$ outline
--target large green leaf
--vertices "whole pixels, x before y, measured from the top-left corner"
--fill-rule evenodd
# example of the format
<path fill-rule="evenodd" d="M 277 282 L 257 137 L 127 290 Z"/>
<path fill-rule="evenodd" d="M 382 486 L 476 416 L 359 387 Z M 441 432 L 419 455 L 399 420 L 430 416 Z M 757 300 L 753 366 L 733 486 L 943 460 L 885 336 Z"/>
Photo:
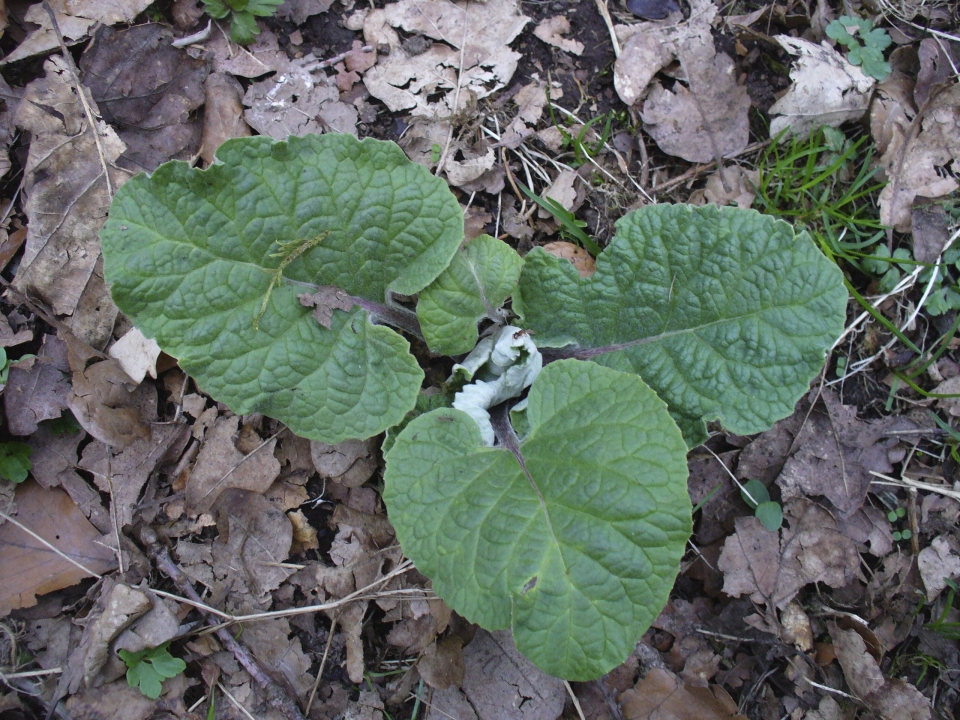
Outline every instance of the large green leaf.
<path fill-rule="evenodd" d="M 446 270 L 428 287 L 420 295 L 417 307 L 417 314 L 425 339 L 432 350 L 440 354 L 455 355 L 471 352 L 478 338 L 477 322 L 482 318 L 500 319 L 496 315 L 500 307 L 513 291 L 517 283 L 523 261 L 516 251 L 503 242 L 487 235 L 481 235 L 460 248 Z"/>
<path fill-rule="evenodd" d="M 598 363 L 639 374 L 665 400 L 691 446 L 705 440 L 705 420 L 719 419 L 730 430 L 743 434 L 762 431 L 789 414 L 823 364 L 825 351 L 843 329 L 847 296 L 839 269 L 823 256 L 804 232 L 796 236 L 791 225 L 753 211 L 725 208 L 664 204 L 645 207 L 620 219 L 612 244 L 598 257 L 595 275 L 581 279 L 573 266 L 538 249 L 527 255 L 513 306 L 541 348 L 572 345 L 578 358 L 594 357 Z"/>
<path fill-rule="evenodd" d="M 418 569 L 433 579 L 433 590 L 461 615 L 489 629 L 512 627 L 518 649 L 548 673 L 575 681 L 596 678 L 622 662 L 667 601 L 691 527 L 684 440 L 663 403 L 640 378 L 589 362 L 562 360 L 545 367 L 530 390 L 527 414 L 531 430 L 518 449 L 526 469 L 508 448 L 483 446 L 478 425 L 468 415 L 452 408 L 435 410 L 415 419 L 401 432 L 386 459 L 384 499 L 404 552 L 414 560 Z"/>
<path fill-rule="evenodd" d="M 462 212 L 443 182 L 411 162 L 395 144 L 334 134 L 275 141 L 262 136 L 228 141 L 217 150 L 218 163 L 203 172 L 176 161 L 129 181 L 117 193 L 101 236 L 107 277 L 117 305 L 209 393 L 238 413 L 259 411 L 283 421 L 298 435 L 330 443 L 371 436 L 400 421 L 413 406 L 423 375 L 400 334 L 371 323 L 364 310 L 333 311 L 329 329 L 319 325 L 296 297 L 310 286 L 335 286 L 358 298 L 383 303 L 388 291 L 411 295 L 428 285 L 448 264 L 462 238 Z M 296 248 L 307 249 L 283 268 L 284 281 L 269 291 L 284 250 L 288 258 Z M 255 329 L 266 296 L 270 298 Z"/>

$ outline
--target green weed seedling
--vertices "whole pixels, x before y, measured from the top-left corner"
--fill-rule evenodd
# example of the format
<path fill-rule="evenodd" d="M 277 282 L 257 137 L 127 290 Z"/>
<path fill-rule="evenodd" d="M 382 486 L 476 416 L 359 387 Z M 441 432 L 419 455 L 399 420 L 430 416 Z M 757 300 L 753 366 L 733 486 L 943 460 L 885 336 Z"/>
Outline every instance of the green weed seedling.
<path fill-rule="evenodd" d="M 706 421 L 716 421 L 738 434 L 757 433 L 791 413 L 844 325 L 847 296 L 840 271 L 809 238 L 781 220 L 736 208 L 653 205 L 625 215 L 603 251 L 595 241 L 596 273 L 583 279 L 572 265 L 537 248 L 523 257 L 502 241 L 484 235 L 464 244 L 462 209 L 447 186 L 391 143 L 328 133 L 278 142 L 264 136 L 229 140 L 217 150 L 218 162 L 203 171 L 175 161 L 130 180 L 117 192 L 101 235 L 106 274 L 116 304 L 209 394 L 238 414 L 264 412 L 303 437 L 330 443 L 388 432 L 382 495 L 402 548 L 453 610 L 489 630 L 511 628 L 518 649 L 549 674 L 571 680 L 594 680 L 622 662 L 665 606 L 691 531 L 686 452 L 706 439 Z M 457 360 L 444 387 L 423 393 L 424 369 L 446 353 Z M 411 336 L 431 351 L 411 354 Z"/>
<path fill-rule="evenodd" d="M 135 652 L 120 650 L 119 655 L 128 668 L 126 676 L 129 685 L 140 689 L 141 693 L 148 698 L 156 700 L 161 695 L 163 681 L 182 673 L 186 668 L 184 661 L 171 655 L 167 650 L 168 642 L 158 647 Z"/>
<path fill-rule="evenodd" d="M 750 508 L 754 510 L 755 515 L 765 528 L 773 532 L 779 530 L 782 525 L 783 513 L 780 503 L 771 500 L 767 488 L 759 481 L 752 479 L 745 482 L 741 489 L 741 496 Z"/>
<path fill-rule="evenodd" d="M 33 449 L 24 442 L 0 442 L 0 478 L 16 484 L 23 482 L 27 477 L 32 465 L 30 458 Z"/>
<path fill-rule="evenodd" d="M 848 51 L 847 60 L 853 65 L 861 66 L 865 74 L 882 81 L 891 74 L 891 66 L 884 60 L 883 52 L 893 42 L 885 30 L 874 28 L 872 20 L 849 16 L 842 16 L 829 24 L 824 32 L 828 37 L 846 47 Z"/>
<path fill-rule="evenodd" d="M 284 0 L 202 0 L 207 14 L 216 19 L 230 18 L 230 39 L 241 45 L 248 45 L 254 42 L 255 38 L 260 32 L 256 17 L 271 17 Z"/>

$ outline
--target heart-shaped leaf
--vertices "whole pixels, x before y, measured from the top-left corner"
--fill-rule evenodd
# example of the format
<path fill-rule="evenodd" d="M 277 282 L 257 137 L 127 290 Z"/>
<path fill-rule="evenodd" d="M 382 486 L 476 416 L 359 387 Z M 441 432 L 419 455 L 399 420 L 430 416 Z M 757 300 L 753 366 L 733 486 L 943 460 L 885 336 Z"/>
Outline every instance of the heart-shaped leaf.
<path fill-rule="evenodd" d="M 296 297 L 320 286 L 335 286 L 355 298 L 384 303 L 388 292 L 413 295 L 443 272 L 463 238 L 462 211 L 443 182 L 409 160 L 395 144 L 332 134 L 276 141 L 263 137 L 229 140 L 217 150 L 218 163 L 202 172 L 175 161 L 131 180 L 118 191 L 101 235 L 107 278 L 117 305 L 209 393 L 239 414 L 259 411 L 282 421 L 300 436 L 331 443 L 374 435 L 400 421 L 413 406 L 424 375 L 402 337 L 386 327 L 371 324 L 365 310 L 328 310 L 329 328 L 321 327 Z"/>
<path fill-rule="evenodd" d="M 484 447 L 477 422 L 452 407 L 432 411 L 409 422 L 388 454 L 383 498 L 404 551 L 433 582 L 434 591 L 462 616 L 489 629 L 512 627 L 518 649 L 546 672 L 572 680 L 594 679 L 622 662 L 667 601 L 691 527 L 685 444 L 665 405 L 640 378 L 588 362 L 562 360 L 545 367 L 529 391 L 527 413 L 530 430 L 516 454 L 503 447 Z"/>
<path fill-rule="evenodd" d="M 598 258 L 596 274 L 582 280 L 573 266 L 538 249 L 527 254 L 512 308 L 522 317 L 521 326 L 533 331 L 539 348 L 571 346 L 561 353 L 639 374 L 665 400 L 691 446 L 705 440 L 705 421 L 717 419 L 740 435 L 762 431 L 789 414 L 823 364 L 825 351 L 843 329 L 847 296 L 839 269 L 822 255 L 805 233 L 795 234 L 791 225 L 751 210 L 660 204 L 639 209 L 618 221 L 616 237 Z"/>
<path fill-rule="evenodd" d="M 471 352 L 478 340 L 477 321 L 486 316 L 494 320 L 500 307 L 513 291 L 517 283 L 523 261 L 516 251 L 500 240 L 482 234 L 468 243 L 457 252 L 447 269 L 428 287 L 420 295 L 417 307 L 417 314 L 425 339 L 432 351 L 448 355 L 456 355 Z"/>

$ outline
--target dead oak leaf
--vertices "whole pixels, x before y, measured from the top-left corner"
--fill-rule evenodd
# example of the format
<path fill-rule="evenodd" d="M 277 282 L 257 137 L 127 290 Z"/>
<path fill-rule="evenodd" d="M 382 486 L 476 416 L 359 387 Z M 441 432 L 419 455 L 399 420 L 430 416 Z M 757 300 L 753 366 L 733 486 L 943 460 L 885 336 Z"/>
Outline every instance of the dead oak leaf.
<path fill-rule="evenodd" d="M 230 488 L 238 488 L 262 493 L 268 489 L 279 475 L 280 465 L 273 453 L 277 438 L 272 439 L 247 456 L 236 448 L 240 416 L 219 417 L 207 434 L 186 484 L 186 505 L 189 512 L 199 514 L 208 511 L 221 493 Z"/>
<path fill-rule="evenodd" d="M 844 587 L 855 579 L 860 560 L 855 544 L 838 529 L 836 521 L 825 509 L 805 499 L 799 499 L 786 506 L 784 513 L 786 526 L 777 533 L 770 532 L 754 517 L 740 517 L 735 520 L 736 533 L 726 540 L 717 567 L 724 575 L 724 592 L 734 597 L 746 594 L 756 603 L 765 603 L 769 611 L 775 607 L 782 610 L 805 585 L 819 581 L 836 588 Z"/>
<path fill-rule="evenodd" d="M 685 685 L 673 674 L 663 668 L 653 668 L 637 683 L 636 687 L 621 694 L 619 700 L 625 720 L 745 720 L 745 716 L 738 713 L 736 704 L 727 692 L 717 685 L 708 688 Z"/>

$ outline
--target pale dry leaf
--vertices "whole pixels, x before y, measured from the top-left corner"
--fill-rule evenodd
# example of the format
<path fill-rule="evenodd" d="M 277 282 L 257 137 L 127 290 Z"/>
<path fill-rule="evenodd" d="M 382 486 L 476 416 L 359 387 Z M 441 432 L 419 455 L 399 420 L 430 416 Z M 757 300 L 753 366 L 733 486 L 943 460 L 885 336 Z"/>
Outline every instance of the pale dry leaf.
<path fill-rule="evenodd" d="M 516 148 L 526 138 L 532 135 L 543 114 L 544 109 L 547 103 L 547 87 L 546 82 L 536 80 L 521 88 L 513 97 L 513 101 L 518 107 L 517 115 L 501 134 L 499 145 L 508 148 Z M 550 98 L 555 101 L 563 98 L 563 92 L 558 82 L 550 87 Z M 559 130 L 553 127 L 549 128 L 555 130 L 559 136 Z M 556 151 L 560 151 L 558 143 Z"/>
<path fill-rule="evenodd" d="M 218 418 L 213 427 L 207 434 L 194 467 L 187 480 L 186 491 L 187 509 L 194 515 L 208 511 L 221 493 L 230 488 L 238 488 L 261 493 L 269 488 L 280 473 L 280 465 L 273 454 L 276 443 L 275 437 L 253 453 L 245 455 L 236 448 L 236 441 L 238 436 L 239 416 Z"/>
<path fill-rule="evenodd" d="M 546 43 L 577 56 L 583 55 L 584 45 L 579 41 L 563 37 L 571 32 L 571 26 L 569 20 L 563 15 L 547 18 L 540 22 L 534 30 L 534 35 Z"/>
<path fill-rule="evenodd" d="M 530 19 L 521 15 L 518 0 L 489 0 L 485 3 L 455 3 L 448 0 L 401 0 L 370 12 L 363 21 L 364 39 L 370 45 L 388 44 L 391 51 L 364 75 L 364 83 L 371 94 L 381 100 L 393 111 L 411 110 L 411 115 L 436 119 L 448 118 L 464 110 L 468 105 L 504 87 L 513 75 L 521 55 L 508 47 Z M 436 40 L 423 52 L 412 54 L 405 49 L 399 34 L 394 28 Z"/>
<path fill-rule="evenodd" d="M 474 147 L 469 147 L 456 142 L 451 144 L 450 152 L 442 167 L 450 184 L 457 187 L 462 187 L 477 180 L 494 167 L 496 156 L 492 147 L 483 147 L 484 143 L 480 143 Z M 463 156 L 462 160 L 451 159 L 456 155 Z"/>
<path fill-rule="evenodd" d="M 145 376 L 149 374 L 151 378 L 156 379 L 157 375 L 156 363 L 161 351 L 159 346 L 154 339 L 145 337 L 137 328 L 133 328 L 109 348 L 108 355 L 118 361 L 125 372 L 136 383 L 142 382 Z"/>
<path fill-rule="evenodd" d="M 290 65 L 290 60 L 280 48 L 276 35 L 269 28 L 262 28 L 251 46 L 245 47 L 232 43 L 225 33 L 213 32 L 203 46 L 206 54 L 212 58 L 214 72 L 252 79 L 261 77 L 271 72 L 280 71 Z"/>
<path fill-rule="evenodd" d="M 437 165 L 444 146 L 452 130 L 450 123 L 441 121 L 435 122 L 420 119 L 415 121 L 399 141 L 400 145 L 411 160 L 431 170 Z"/>
<path fill-rule="evenodd" d="M 334 80 L 321 72 L 312 75 L 305 67 L 306 63 L 302 60 L 291 63 L 274 76 L 252 84 L 244 95 L 243 103 L 246 107 L 244 118 L 249 125 L 260 133 L 281 140 L 291 135 L 302 136 L 330 131 L 355 135 L 359 115 L 356 107 L 340 101 L 339 91 Z"/>
<path fill-rule="evenodd" d="M 792 600 L 783 610 L 780 615 L 780 621 L 782 628 L 781 639 L 785 642 L 795 645 L 802 652 L 810 652 L 814 646 L 813 632 L 810 619 L 799 604 Z"/>
<path fill-rule="evenodd" d="M 17 520 L 66 555 L 94 573 L 106 573 L 116 567 L 116 556 L 104 538 L 83 515 L 67 494 L 58 489 L 45 490 L 29 479 L 16 487 Z M 31 607 L 37 603 L 36 596 L 76 584 L 90 575 L 11 523 L 5 522 L 0 527 L 0 575 L 5 581 L 0 585 L 0 616 L 4 616 L 14 609 Z"/>
<path fill-rule="evenodd" d="M 562 681 L 544 674 L 517 651 L 509 630 L 490 633 L 481 629 L 463 650 L 464 677 L 460 688 L 451 687 L 444 690 L 434 691 L 426 720 L 454 717 L 464 720 L 475 718 L 479 720 L 555 720 L 562 714 L 566 699 L 566 691 Z M 464 708 L 469 709 L 469 714 L 464 714 Z"/>
<path fill-rule="evenodd" d="M 736 598 L 747 593 L 754 602 L 783 609 L 806 584 L 821 581 L 834 588 L 844 587 L 855 580 L 860 558 L 853 542 L 839 531 L 836 522 L 826 510 L 805 499 L 797 499 L 784 509 L 785 527 L 778 533 L 769 532 L 754 516 L 736 518 L 736 533 L 725 541 L 717 566 L 724 575 L 724 592 Z"/>
<path fill-rule="evenodd" d="M 907 142 L 903 133 L 896 133 L 879 162 L 890 180 L 880 195 L 880 219 L 883 224 L 892 226 L 899 231 L 906 232 L 911 229 L 911 208 L 916 197 L 933 198 L 948 195 L 960 187 L 947 168 L 960 162 L 960 83 L 955 83 L 932 98 L 921 120 L 921 130 Z"/>
<path fill-rule="evenodd" d="M 929 546 L 920 551 L 916 562 L 927 593 L 928 602 L 933 602 L 936 598 L 947 586 L 947 580 L 960 578 L 960 554 L 958 554 L 956 544 L 951 542 L 947 536 L 940 536 L 933 539 Z"/>
<path fill-rule="evenodd" d="M 572 211 L 576 210 L 578 195 L 577 190 L 574 184 L 578 176 L 576 172 L 572 170 L 562 170 L 547 189 L 544 192 L 544 196 L 548 197 L 554 200 L 567 210 Z M 539 209 L 542 217 L 551 217 L 550 213 L 541 207 Z"/>
<path fill-rule="evenodd" d="M 6 348 L 16 346 L 31 341 L 35 335 L 30 328 L 22 328 L 15 333 L 11 327 L 8 318 L 0 315 L 0 347 Z"/>
<path fill-rule="evenodd" d="M 369 601 L 361 601 L 347 604 L 339 613 L 339 622 L 345 641 L 347 674 L 351 682 L 358 684 L 363 682 L 365 667 L 363 652 L 363 644 L 361 636 L 363 621 Z"/>
<path fill-rule="evenodd" d="M 713 48 L 711 29 L 712 23 L 717 13 L 717 8 L 711 0 L 692 0 L 690 19 L 678 24 L 670 20 L 638 23 L 631 25 L 619 25 L 614 28 L 623 50 L 614 65 L 614 83 L 616 91 L 625 104 L 630 106 L 641 99 L 656 74 L 675 60 L 679 52 L 679 47 L 687 43 L 699 45 L 703 48 Z"/>
<path fill-rule="evenodd" d="M 620 695 L 619 701 L 625 720 L 745 720 L 745 716 L 738 714 L 736 704 L 725 690 L 716 684 L 710 688 L 692 687 L 685 685 L 674 675 L 664 668 L 653 668 L 631 689 Z"/>
<path fill-rule="evenodd" d="M 286 0 L 276 9 L 277 16 L 284 19 L 292 22 L 297 26 L 303 25 L 309 17 L 327 12 L 333 4 L 334 0 Z"/>
<path fill-rule="evenodd" d="M 782 35 L 775 38 L 786 51 L 797 56 L 790 74 L 792 84 L 785 95 L 770 108 L 771 115 L 780 115 L 771 121 L 770 136 L 775 137 L 783 130 L 789 128 L 787 135 L 805 136 L 812 130 L 824 124 L 834 127 L 862 117 L 867 110 L 875 80 L 865 75 L 859 67 L 851 65 L 837 52 L 827 45 L 819 45 L 797 38 Z"/>
<path fill-rule="evenodd" d="M 714 50 L 712 37 L 708 35 L 709 39 L 691 38 L 678 45 L 677 54 L 682 64 L 689 88 L 678 82 L 671 92 L 658 83 L 654 84 L 643 106 L 641 116 L 645 129 L 664 152 L 692 162 L 707 162 L 735 155 L 745 148 L 749 141 L 749 124 L 748 113 L 751 102 L 745 88 L 737 84 L 737 70 L 733 61 L 727 54 Z"/>
<path fill-rule="evenodd" d="M 17 112 L 16 125 L 30 131 L 32 138 L 24 176 L 25 211 L 29 219 L 26 248 L 13 284 L 20 291 L 41 298 L 59 315 L 73 315 L 91 281 L 100 256 L 98 233 L 104 222 L 111 200 L 93 131 L 97 132 L 107 155 L 105 161 L 113 164 L 125 149 L 114 131 L 99 120 L 95 129 L 91 130 L 63 59 L 56 55 L 44 63 L 45 75 L 28 84 Z M 110 175 L 114 191 L 130 175 L 110 165 Z M 97 107 L 90 98 L 89 102 L 95 113 Z"/>
<path fill-rule="evenodd" d="M 741 209 L 750 209 L 756 196 L 756 188 L 759 182 L 759 171 L 745 169 L 737 165 L 728 165 L 710 174 L 707 178 L 705 187 L 700 193 L 703 202 L 707 202 L 722 206 L 735 204 Z M 691 196 L 690 203 L 695 204 L 701 204 Z"/>
<path fill-rule="evenodd" d="M 143 592 L 118 582 L 113 581 L 105 584 L 95 610 L 91 615 L 95 619 L 86 626 L 78 650 L 82 657 L 83 678 L 83 686 L 92 687 L 96 677 L 110 656 L 110 644 L 128 625 L 151 609 L 152 604 L 148 596 Z M 79 685 L 74 682 L 70 685 L 74 693 Z"/>
<path fill-rule="evenodd" d="M 60 31 L 69 46 L 87 38 L 89 30 L 96 25 L 111 26 L 120 23 L 132 23 L 139 14 L 152 4 L 152 0 L 67 0 L 48 0 L 54 12 Z M 7 64 L 59 48 L 59 43 L 48 14 L 39 3 L 29 7 L 24 17 L 27 23 L 40 26 L 28 35 L 14 51 L 1 60 L 0 64 Z"/>
<path fill-rule="evenodd" d="M 205 98 L 204 109 L 204 121 L 200 155 L 208 166 L 214 162 L 214 152 L 227 139 L 238 137 L 248 137 L 251 133 L 250 127 L 243 119 L 243 106 L 241 100 L 243 96 L 243 88 L 233 76 L 222 73 L 212 73 L 204 81 Z"/>
<path fill-rule="evenodd" d="M 281 676 L 296 692 L 298 696 L 302 696 L 312 688 L 314 679 L 310 672 L 311 660 L 304 654 L 299 637 L 295 635 L 291 638 L 292 631 L 289 621 L 285 618 L 277 618 L 262 622 L 252 623 L 244 628 L 243 640 L 246 645 L 271 673 Z"/>
<path fill-rule="evenodd" d="M 596 271 L 596 263 L 593 257 L 584 249 L 572 243 L 561 241 L 555 241 L 542 246 L 544 251 L 556 257 L 568 260 L 577 270 L 581 278 L 589 277 Z"/>
<path fill-rule="evenodd" d="M 138 652 L 145 649 L 158 647 L 178 636 L 180 629 L 180 623 L 177 613 L 179 608 L 175 603 L 155 595 L 147 588 L 141 586 L 151 603 L 151 608 L 117 636 L 111 646 L 114 651 L 122 649 L 132 652 Z"/>
<path fill-rule="evenodd" d="M 106 720 L 114 718 L 123 718 L 123 720 L 147 720 L 155 715 L 158 702 L 145 697 L 138 688 L 131 687 L 124 678 L 117 681 L 94 688 L 85 688 L 66 699 L 65 708 L 72 720 Z"/>

